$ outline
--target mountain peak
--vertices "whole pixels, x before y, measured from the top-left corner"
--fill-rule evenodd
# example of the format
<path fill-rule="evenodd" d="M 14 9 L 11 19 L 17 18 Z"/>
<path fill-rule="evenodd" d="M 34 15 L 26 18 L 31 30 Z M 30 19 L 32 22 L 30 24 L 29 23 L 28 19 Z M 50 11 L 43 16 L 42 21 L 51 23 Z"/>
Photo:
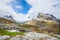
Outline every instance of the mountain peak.
<path fill-rule="evenodd" d="M 14 20 L 12 16 L 10 15 L 5 15 L 4 18 L 10 20 Z"/>
<path fill-rule="evenodd" d="M 56 20 L 58 19 L 54 16 L 50 14 L 47 14 L 39 13 L 37 17 L 39 19 L 51 20 Z"/>

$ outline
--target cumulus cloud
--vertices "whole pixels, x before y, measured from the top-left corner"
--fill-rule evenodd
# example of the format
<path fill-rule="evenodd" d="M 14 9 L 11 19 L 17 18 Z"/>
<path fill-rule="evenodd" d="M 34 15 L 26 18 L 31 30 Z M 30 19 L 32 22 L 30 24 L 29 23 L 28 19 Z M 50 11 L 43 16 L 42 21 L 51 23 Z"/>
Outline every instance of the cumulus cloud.
<path fill-rule="evenodd" d="M 26 0 L 28 4 L 30 4 L 32 7 L 29 11 L 27 15 L 31 16 L 35 15 L 35 18 L 40 11 L 40 13 L 44 13 L 47 14 L 45 13 L 51 14 L 57 17 L 58 18 L 60 18 L 59 14 L 60 16 L 60 0 Z"/>

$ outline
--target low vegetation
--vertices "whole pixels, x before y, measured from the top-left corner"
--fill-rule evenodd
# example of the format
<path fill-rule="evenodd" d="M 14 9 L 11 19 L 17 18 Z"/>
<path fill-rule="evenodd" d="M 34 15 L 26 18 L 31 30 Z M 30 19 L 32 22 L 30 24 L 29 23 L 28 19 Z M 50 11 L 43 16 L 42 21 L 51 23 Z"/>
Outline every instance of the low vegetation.
<path fill-rule="evenodd" d="M 22 35 L 25 33 L 23 32 L 10 32 L 0 28 L 0 35 L 7 35 L 11 36 Z"/>

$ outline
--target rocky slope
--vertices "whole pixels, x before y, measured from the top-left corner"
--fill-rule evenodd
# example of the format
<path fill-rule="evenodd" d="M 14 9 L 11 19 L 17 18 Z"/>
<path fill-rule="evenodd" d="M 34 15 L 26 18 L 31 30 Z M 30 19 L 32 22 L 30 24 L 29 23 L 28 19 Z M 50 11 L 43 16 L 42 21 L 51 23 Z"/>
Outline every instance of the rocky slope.
<path fill-rule="evenodd" d="M 29 30 L 28 31 L 30 30 L 24 28 L 20 26 L 18 26 L 22 24 L 15 21 L 16 20 L 11 20 L 4 18 L 0 18 L 0 28 L 7 30 L 14 30 L 25 31 Z"/>
<path fill-rule="evenodd" d="M 60 28 L 60 23 L 57 21 L 58 19 L 52 15 L 48 14 L 37 14 L 39 15 L 35 18 L 31 20 L 26 22 L 26 24 L 31 25 L 37 26 L 38 28 L 39 29 L 44 32 L 52 33 L 56 34 L 60 34 L 60 30 L 59 32 Z"/>
<path fill-rule="evenodd" d="M 50 14 L 47 14 L 39 13 L 37 17 L 37 19 L 41 19 L 48 20 L 55 20 L 56 22 L 57 18 L 56 17 Z"/>
<path fill-rule="evenodd" d="M 50 36 L 46 34 L 39 33 L 33 32 L 27 32 L 29 33 L 25 33 L 25 35 L 17 35 L 13 37 L 6 35 L 4 36 L 0 36 L 0 40 L 60 40 L 59 38 Z"/>
<path fill-rule="evenodd" d="M 60 29 L 59 25 L 60 25 L 56 20 L 56 18 L 54 17 L 50 20 L 48 16 L 46 15 L 42 15 L 42 17 L 40 13 L 37 17 L 37 18 L 31 20 L 26 22 L 27 23 L 19 23 L 14 20 L 11 16 L 7 17 L 9 16 L 5 16 L 8 18 L 1 18 L 0 16 L 0 40 L 60 40 L 60 35 L 57 34 L 60 34 Z M 41 16 L 41 17 L 40 18 L 40 16 Z M 50 16 L 50 18 L 51 18 L 51 17 Z M 54 18 L 54 19 L 53 20 L 53 18 Z M 11 19 L 12 19 L 12 20 L 11 21 Z"/>
<path fill-rule="evenodd" d="M 10 40 L 60 40 L 60 39 L 53 37 L 52 37 L 48 35 L 39 33 L 34 32 L 30 32 L 28 33 L 27 33 L 23 36 L 18 36 L 10 38 Z"/>

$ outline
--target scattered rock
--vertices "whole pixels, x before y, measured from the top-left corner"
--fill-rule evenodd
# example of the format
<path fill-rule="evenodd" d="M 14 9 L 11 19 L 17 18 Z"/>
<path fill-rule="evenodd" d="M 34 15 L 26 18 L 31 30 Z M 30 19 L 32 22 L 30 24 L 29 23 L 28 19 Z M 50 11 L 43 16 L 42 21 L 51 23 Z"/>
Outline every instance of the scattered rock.
<path fill-rule="evenodd" d="M 0 40 L 4 40 L 10 38 L 10 36 L 6 35 L 4 36 L 0 36 Z"/>
<path fill-rule="evenodd" d="M 13 37 L 9 40 L 60 40 L 60 39 L 52 37 L 46 34 L 38 33 L 34 32 L 31 32 L 27 33 L 23 36 L 17 35 L 19 36 Z"/>

